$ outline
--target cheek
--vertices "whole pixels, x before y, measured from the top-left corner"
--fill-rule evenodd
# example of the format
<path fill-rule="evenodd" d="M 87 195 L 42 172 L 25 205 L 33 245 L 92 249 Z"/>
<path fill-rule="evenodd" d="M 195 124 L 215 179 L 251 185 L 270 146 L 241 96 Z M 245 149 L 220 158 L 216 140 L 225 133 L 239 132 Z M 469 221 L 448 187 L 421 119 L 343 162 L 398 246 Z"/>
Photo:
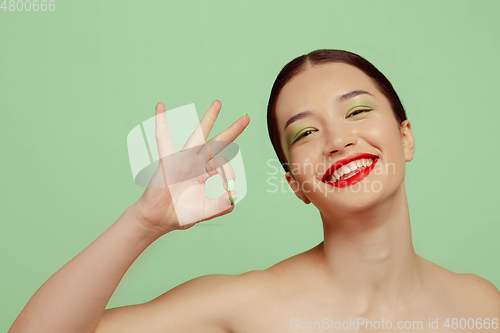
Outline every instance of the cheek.
<path fill-rule="evenodd" d="M 403 154 L 403 148 L 401 136 L 399 129 L 395 123 L 387 121 L 382 121 L 368 128 L 367 128 L 365 132 L 368 140 L 382 152 L 382 154 L 391 159 L 398 158 L 393 154 Z"/>
<path fill-rule="evenodd" d="M 316 159 L 314 156 L 315 149 L 311 149 L 311 146 L 306 149 L 296 149 L 290 156 L 291 168 L 296 178 L 299 182 L 302 182 L 310 179 L 311 176 L 313 176 L 317 166 Z"/>
<path fill-rule="evenodd" d="M 400 131 L 397 124 L 384 122 L 385 123 L 378 126 L 370 131 L 370 138 L 372 139 L 372 143 L 380 152 L 382 160 L 382 163 L 378 163 L 373 174 L 380 175 L 382 174 L 398 181 L 404 177 L 406 161 L 405 158 L 403 144 Z"/>
<path fill-rule="evenodd" d="M 366 127 L 364 133 L 364 138 L 369 144 L 371 146 L 377 149 L 381 157 L 381 163 L 378 162 L 374 170 L 374 174 L 379 175 L 383 174 L 393 176 L 400 178 L 403 173 L 404 175 L 405 159 L 403 145 L 400 131 L 396 122 L 392 122 L 387 119 L 379 119 L 381 120 Z"/>

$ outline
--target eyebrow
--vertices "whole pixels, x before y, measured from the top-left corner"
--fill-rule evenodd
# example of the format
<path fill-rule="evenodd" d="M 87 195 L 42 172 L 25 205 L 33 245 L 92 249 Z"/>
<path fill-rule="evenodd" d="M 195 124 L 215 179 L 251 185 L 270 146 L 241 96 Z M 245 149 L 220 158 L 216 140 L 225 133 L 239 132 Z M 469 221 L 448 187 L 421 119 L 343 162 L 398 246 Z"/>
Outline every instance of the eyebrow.
<path fill-rule="evenodd" d="M 350 99 L 362 94 L 367 94 L 372 96 L 374 95 L 369 92 L 364 90 L 354 90 L 341 95 L 336 97 L 337 102 L 342 102 L 348 99 Z M 296 121 L 303 118 L 313 115 L 313 111 L 307 110 L 298 113 L 291 117 L 286 123 L 284 127 L 284 131 L 291 124 Z"/>
<path fill-rule="evenodd" d="M 346 101 L 344 100 L 350 99 L 362 94 L 367 94 L 373 96 L 372 94 L 367 91 L 363 90 L 356 90 L 349 92 L 339 96 L 335 99 L 339 102 Z"/>
<path fill-rule="evenodd" d="M 313 112 L 309 110 L 307 110 L 298 113 L 291 117 L 286 123 L 284 129 L 285 130 L 289 125 L 298 120 L 313 115 Z"/>

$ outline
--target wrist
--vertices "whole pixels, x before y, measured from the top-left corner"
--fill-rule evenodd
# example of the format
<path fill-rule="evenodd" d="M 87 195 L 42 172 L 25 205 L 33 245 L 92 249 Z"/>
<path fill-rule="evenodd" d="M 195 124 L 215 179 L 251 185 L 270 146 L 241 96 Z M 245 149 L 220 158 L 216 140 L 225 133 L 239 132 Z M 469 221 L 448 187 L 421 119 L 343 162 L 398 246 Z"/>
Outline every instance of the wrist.
<path fill-rule="evenodd" d="M 125 210 L 123 216 L 125 216 L 127 220 L 133 224 L 136 230 L 136 234 L 138 238 L 145 240 L 151 241 L 152 242 L 170 231 L 161 230 L 153 227 L 148 224 L 141 215 L 138 210 L 136 204 L 133 204 Z"/>

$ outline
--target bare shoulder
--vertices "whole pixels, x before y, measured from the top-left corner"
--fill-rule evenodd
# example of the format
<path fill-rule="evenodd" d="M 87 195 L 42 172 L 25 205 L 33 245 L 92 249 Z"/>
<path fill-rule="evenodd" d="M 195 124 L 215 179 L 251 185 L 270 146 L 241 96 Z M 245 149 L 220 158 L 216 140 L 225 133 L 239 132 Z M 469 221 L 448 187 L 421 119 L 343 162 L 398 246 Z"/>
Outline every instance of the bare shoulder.
<path fill-rule="evenodd" d="M 212 274 L 198 277 L 181 284 L 148 302 L 140 304 L 109 309 L 105 310 L 95 333 L 136 333 L 165 331 L 166 332 L 204 332 L 208 333 L 247 332 L 249 327 L 254 331 L 266 331 L 267 327 L 259 327 L 259 323 L 268 323 L 273 321 L 269 310 L 279 308 L 285 298 L 292 296 L 305 285 L 309 274 L 313 274 L 311 269 L 314 258 L 310 250 L 284 260 L 265 270 L 256 270 L 237 275 Z M 263 319 L 256 322 L 255 318 Z"/>
<path fill-rule="evenodd" d="M 470 303 L 469 304 L 477 309 L 481 314 L 490 314 L 491 316 L 500 317 L 500 292 L 492 283 L 485 279 L 474 274 L 466 273 L 468 274 L 457 274 L 457 286 L 463 291 Z"/>
<path fill-rule="evenodd" d="M 186 282 L 150 302 L 153 303 L 163 304 L 162 311 L 170 311 L 166 308 L 181 307 L 195 311 L 208 321 L 215 326 L 226 328 L 229 332 L 233 321 L 238 319 L 242 313 L 248 312 L 266 297 L 270 280 L 268 271 L 254 270 L 238 275 L 226 275 L 218 274 L 201 276 Z"/>
<path fill-rule="evenodd" d="M 233 332 L 234 322 L 253 307 L 266 296 L 264 288 L 267 274 L 263 271 L 252 271 L 239 275 L 227 275 L 217 274 L 200 276 L 181 284 L 146 303 L 109 309 L 105 311 L 97 329 L 95 333 L 125 333 L 166 331 L 181 332 L 192 332 L 199 331 L 213 333 Z"/>
<path fill-rule="evenodd" d="M 299 271 L 307 271 L 306 268 L 312 269 L 311 268 L 318 265 L 318 260 L 320 251 L 321 243 L 316 246 L 304 252 L 295 255 L 281 261 L 266 270 L 274 276 L 278 276 L 281 278 L 291 274 L 295 275 Z"/>
<path fill-rule="evenodd" d="M 434 282 L 434 288 L 440 289 L 450 297 L 457 306 L 462 308 L 472 315 L 479 315 L 483 317 L 500 317 L 500 292 L 492 283 L 485 279 L 474 274 L 467 273 L 463 274 L 453 272 L 424 259 L 431 277 Z"/>

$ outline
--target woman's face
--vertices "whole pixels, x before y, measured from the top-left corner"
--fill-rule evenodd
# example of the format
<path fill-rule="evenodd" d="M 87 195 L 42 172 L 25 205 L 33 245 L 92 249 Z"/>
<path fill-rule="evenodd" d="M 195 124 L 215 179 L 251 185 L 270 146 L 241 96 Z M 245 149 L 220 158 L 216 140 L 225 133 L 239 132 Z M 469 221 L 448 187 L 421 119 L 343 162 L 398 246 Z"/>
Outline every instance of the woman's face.
<path fill-rule="evenodd" d="M 409 122 L 405 121 L 400 125 L 395 118 L 389 102 L 366 74 L 356 67 L 341 63 L 328 63 L 311 67 L 292 78 L 282 89 L 277 99 L 276 108 L 277 125 L 280 132 L 281 144 L 291 170 L 286 176 L 288 182 L 298 197 L 306 203 L 313 202 L 322 213 L 333 208 L 336 212 L 351 212 L 366 208 L 390 197 L 395 192 L 404 188 L 405 163 L 413 158 L 414 142 Z M 370 154 L 338 168 L 338 163 L 332 167 L 335 162 L 349 158 L 358 153 Z M 339 178 L 332 179 L 329 173 L 335 170 L 332 175 Z"/>

